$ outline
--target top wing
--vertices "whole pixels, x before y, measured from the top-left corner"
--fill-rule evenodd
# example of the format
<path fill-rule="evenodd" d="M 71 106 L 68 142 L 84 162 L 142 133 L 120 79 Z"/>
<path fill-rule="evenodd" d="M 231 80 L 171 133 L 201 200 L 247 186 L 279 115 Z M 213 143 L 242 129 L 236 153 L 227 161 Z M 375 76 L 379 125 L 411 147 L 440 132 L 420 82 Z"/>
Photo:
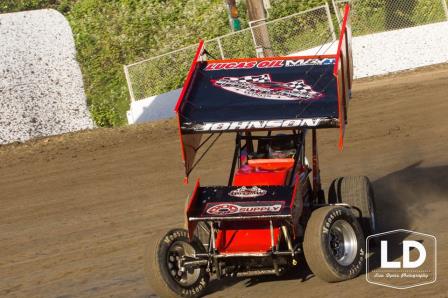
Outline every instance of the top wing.
<path fill-rule="evenodd" d="M 204 61 L 204 42 L 200 43 L 175 109 L 178 119 L 182 153 L 187 177 L 193 168 L 196 152 L 201 146 L 201 134 L 208 133 L 238 131 L 273 130 L 288 130 L 300 128 L 326 128 L 331 127 L 340 128 L 339 149 L 343 149 L 343 138 L 347 121 L 347 111 L 353 80 L 353 68 L 351 47 L 350 6 L 346 6 L 336 55 L 327 55 L 296 57 L 275 57 Z"/>
<path fill-rule="evenodd" d="M 221 60 L 199 62 L 187 97 L 180 106 L 179 114 L 182 131 L 188 133 L 205 132 L 230 131 L 291 128 L 308 126 L 315 127 L 338 127 L 338 103 L 337 80 L 334 75 L 333 71 L 336 60 L 335 56 L 321 57 L 280 57 L 256 59 Z"/>

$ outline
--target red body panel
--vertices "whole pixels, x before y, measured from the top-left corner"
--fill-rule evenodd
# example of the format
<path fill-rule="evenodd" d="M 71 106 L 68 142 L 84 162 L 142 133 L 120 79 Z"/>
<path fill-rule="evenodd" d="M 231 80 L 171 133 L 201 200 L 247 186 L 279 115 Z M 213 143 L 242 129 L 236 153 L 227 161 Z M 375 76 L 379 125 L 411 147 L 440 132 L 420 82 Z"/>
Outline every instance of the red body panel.
<path fill-rule="evenodd" d="M 233 225 L 219 230 L 216 240 L 216 247 L 220 253 L 239 253 L 252 252 L 261 253 L 269 251 L 272 247 L 270 230 L 268 222 L 258 222 L 253 224 L 250 229 L 240 229 Z M 277 226 L 274 230 L 274 245 L 277 245 L 280 230 Z M 246 222 L 243 226 L 248 226 Z"/>
<path fill-rule="evenodd" d="M 340 151 L 342 151 L 343 147 L 344 134 L 345 130 L 345 122 L 346 122 L 344 109 L 347 104 L 350 97 L 349 92 L 351 88 L 351 83 L 353 76 L 349 67 L 352 62 L 348 61 L 348 59 L 351 59 L 351 54 L 349 54 L 347 43 L 352 43 L 347 39 L 351 37 L 351 33 L 348 37 L 347 28 L 348 22 L 349 20 L 350 6 L 346 4 L 345 8 L 344 17 L 342 25 L 340 32 L 340 38 L 338 44 L 335 66 L 334 67 L 334 75 L 337 79 L 338 93 L 338 107 L 339 111 L 338 116 L 340 125 L 339 130 L 340 135 L 339 138 L 339 142 L 338 146 Z"/>
<path fill-rule="evenodd" d="M 195 54 L 193 61 L 191 65 L 185 81 L 179 97 L 173 112 L 179 113 L 179 108 L 182 101 L 183 100 L 188 88 L 198 61 L 204 47 L 204 41 L 200 39 L 198 47 Z"/>
<path fill-rule="evenodd" d="M 235 174 L 233 185 L 236 186 L 252 186 L 273 185 L 284 185 L 289 172 L 289 170 L 265 171 L 258 171 L 252 168 L 247 169 L 239 169 Z"/>
<path fill-rule="evenodd" d="M 217 248 L 219 252 L 224 254 L 229 253 L 243 253 L 247 252 L 254 253 L 261 253 L 269 251 L 271 248 L 271 239 L 270 232 L 269 228 L 265 229 L 242 229 L 232 230 L 228 229 L 219 231 L 217 239 Z M 280 229 L 276 228 L 274 231 L 274 245 L 276 245 Z"/>
<path fill-rule="evenodd" d="M 271 239 L 271 234 L 269 222 L 252 222 L 249 227 L 246 221 L 245 223 L 229 225 L 221 227 L 218 232 L 216 242 L 216 246 L 219 252 L 223 253 L 266 252 L 270 250 L 272 246 Z M 293 165 L 292 163 L 286 166 L 282 169 L 274 170 L 264 170 L 246 165 L 242 166 L 235 174 L 233 184 L 235 186 L 251 186 L 274 185 L 284 185 Z M 280 231 L 280 227 L 274 227 L 274 245 L 276 245 Z M 241 225 L 249 228 L 243 229 L 239 228 Z M 266 163 L 272 163 L 276 160 L 270 160 Z M 267 164 L 267 167 L 272 166 Z"/>

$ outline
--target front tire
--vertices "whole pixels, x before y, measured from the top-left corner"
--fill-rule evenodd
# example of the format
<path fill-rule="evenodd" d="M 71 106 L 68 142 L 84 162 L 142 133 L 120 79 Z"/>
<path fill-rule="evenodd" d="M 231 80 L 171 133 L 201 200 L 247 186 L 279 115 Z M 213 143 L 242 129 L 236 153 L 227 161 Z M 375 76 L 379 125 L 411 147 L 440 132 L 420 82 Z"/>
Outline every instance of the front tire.
<path fill-rule="evenodd" d="M 349 208 L 338 206 L 327 206 L 315 210 L 311 215 L 306 228 L 303 246 L 305 258 L 312 272 L 321 279 L 328 282 L 337 282 L 354 278 L 358 276 L 362 270 L 365 260 L 365 242 L 363 233 L 361 227 Z"/>
<path fill-rule="evenodd" d="M 208 283 L 209 279 L 209 275 L 203 267 L 189 270 L 182 272 L 178 260 L 184 256 L 188 256 L 192 257 L 194 253 L 205 253 L 205 249 L 199 239 L 195 236 L 191 242 L 188 237 L 188 232 L 184 229 L 173 229 L 166 233 L 160 235 L 155 243 L 150 243 L 145 252 L 145 271 L 147 280 L 156 294 L 163 298 L 168 297 L 201 297 Z"/>

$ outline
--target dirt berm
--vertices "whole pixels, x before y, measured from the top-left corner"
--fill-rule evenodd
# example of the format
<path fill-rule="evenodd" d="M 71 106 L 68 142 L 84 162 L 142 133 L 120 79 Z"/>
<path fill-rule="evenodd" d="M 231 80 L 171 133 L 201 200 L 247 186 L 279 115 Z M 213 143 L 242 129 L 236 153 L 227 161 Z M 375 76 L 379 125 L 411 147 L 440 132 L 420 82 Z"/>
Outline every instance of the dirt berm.
<path fill-rule="evenodd" d="M 155 232 L 183 225 L 184 201 L 192 186 L 185 187 L 182 183 L 183 172 L 175 121 L 166 121 L 153 124 L 114 129 L 101 129 L 0 147 L 0 297 L 152 297 L 151 290 L 144 281 L 143 248 Z M 337 175 L 368 175 L 372 180 L 377 199 L 378 219 L 382 231 L 398 228 L 410 229 L 435 235 L 438 241 L 438 279 L 436 283 L 407 290 L 395 290 L 367 283 L 364 276 L 343 283 L 327 284 L 314 277 L 304 269 L 288 277 L 226 280 L 212 283 L 209 296 L 217 297 L 448 297 L 448 288 L 448 64 L 385 77 L 355 81 L 343 153 L 337 150 L 338 130 L 325 130 L 319 133 L 320 161 L 325 187 Z M 201 176 L 203 184 L 225 184 L 231 158 L 233 141 L 224 136 L 205 159 L 196 175 Z"/>

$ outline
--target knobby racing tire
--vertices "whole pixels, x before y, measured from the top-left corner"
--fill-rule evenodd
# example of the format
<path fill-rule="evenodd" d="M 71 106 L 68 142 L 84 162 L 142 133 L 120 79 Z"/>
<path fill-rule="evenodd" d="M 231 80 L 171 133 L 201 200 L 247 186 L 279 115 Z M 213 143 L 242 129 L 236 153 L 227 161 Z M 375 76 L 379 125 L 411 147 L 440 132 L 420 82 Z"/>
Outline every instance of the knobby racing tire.
<path fill-rule="evenodd" d="M 353 215 L 349 208 L 341 206 L 325 206 L 313 211 L 306 227 L 303 245 L 305 259 L 311 270 L 316 276 L 325 281 L 330 282 L 336 282 L 354 278 L 360 274 L 363 269 L 365 260 L 365 243 L 363 233 L 357 220 Z"/>
<path fill-rule="evenodd" d="M 330 204 L 341 203 L 345 203 L 350 205 L 354 208 L 353 212 L 357 217 L 363 229 L 365 237 L 376 233 L 375 206 L 374 196 L 371 184 L 368 178 L 364 176 L 351 176 L 347 177 L 339 177 L 330 184 L 328 200 Z"/>
<path fill-rule="evenodd" d="M 191 242 L 188 237 L 188 232 L 184 229 L 173 229 L 168 232 L 160 235 L 157 240 L 147 246 L 144 259 L 145 263 L 144 265 L 147 280 L 156 294 L 163 298 L 168 297 L 200 297 L 203 293 L 208 284 L 209 279 L 209 275 L 203 267 L 188 270 L 185 272 L 180 271 L 178 260 L 182 255 L 193 256 L 194 253 L 205 253 L 205 249 L 199 239 L 195 236 Z"/>

